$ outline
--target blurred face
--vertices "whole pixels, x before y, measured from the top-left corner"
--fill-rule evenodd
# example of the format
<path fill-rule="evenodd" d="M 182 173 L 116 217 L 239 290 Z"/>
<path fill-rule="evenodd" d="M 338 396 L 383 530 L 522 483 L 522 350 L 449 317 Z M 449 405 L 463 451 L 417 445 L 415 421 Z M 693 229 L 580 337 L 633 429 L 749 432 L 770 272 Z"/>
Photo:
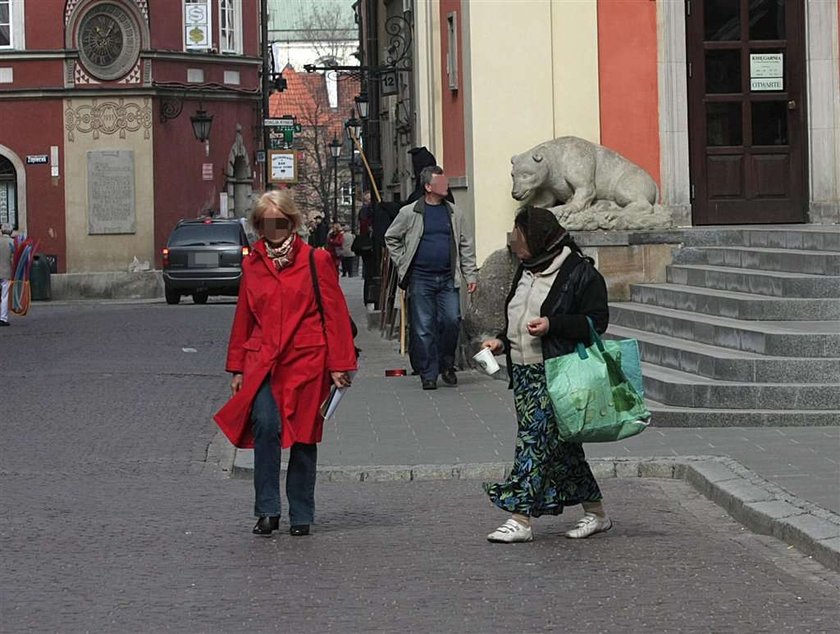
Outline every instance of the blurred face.
<path fill-rule="evenodd" d="M 367 205 L 370 204 L 371 200 L 371 196 L 369 192 L 365 192 L 362 199 L 363 203 L 363 204 Z"/>
<path fill-rule="evenodd" d="M 270 205 L 266 210 L 263 216 L 262 223 L 262 236 L 271 243 L 276 244 L 281 243 L 287 239 L 291 233 L 294 225 L 293 220 L 285 215 L 274 205 Z"/>
<path fill-rule="evenodd" d="M 449 187 L 448 179 L 445 174 L 434 174 L 432 177 L 431 183 L 425 186 L 427 192 L 443 198 L 447 195 Z"/>
<path fill-rule="evenodd" d="M 511 243 L 510 247 L 515 256 L 519 258 L 522 261 L 528 260 L 533 256 L 529 250 L 525 236 L 519 227 L 515 226 L 511 235 Z"/>

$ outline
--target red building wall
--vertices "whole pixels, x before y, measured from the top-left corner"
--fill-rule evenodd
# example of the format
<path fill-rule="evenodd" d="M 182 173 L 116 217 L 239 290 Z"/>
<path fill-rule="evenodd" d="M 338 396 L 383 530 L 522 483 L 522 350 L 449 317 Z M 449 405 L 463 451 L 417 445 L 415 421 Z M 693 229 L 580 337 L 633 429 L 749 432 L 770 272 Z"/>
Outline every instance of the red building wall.
<path fill-rule="evenodd" d="M 194 89 L 199 86 L 186 84 L 188 67 L 203 69 L 206 88 L 202 103 L 205 110 L 214 115 L 209 157 L 193 134 L 190 118 L 200 104 L 189 91 L 180 117 L 162 124 L 159 119 L 161 96 L 153 97 L 153 146 L 155 218 L 155 249 L 158 255 L 176 221 L 208 209 L 218 210 L 219 193 L 226 190 L 225 171 L 239 124 L 253 171 L 256 146 L 254 132 L 259 120 L 254 94 L 259 88 L 259 65 L 240 56 L 184 52 L 181 0 L 149 0 L 149 27 L 152 50 L 170 58 L 151 57 L 153 85 L 109 83 L 81 85 L 70 89 L 64 89 L 64 59 L 26 58 L 32 52 L 65 49 L 65 0 L 28 0 L 25 4 L 25 50 L 13 52 L 15 59 L 6 59 L 0 52 L 0 67 L 13 69 L 13 84 L 0 84 L 0 145 L 7 147 L 24 163 L 28 154 L 50 154 L 50 146 L 59 146 L 59 178 L 50 178 L 50 165 L 26 165 L 26 191 L 18 194 L 27 196 L 26 230 L 41 243 L 41 251 L 58 255 L 60 271 L 66 270 L 66 217 L 64 153 L 66 134 L 63 125 L 65 99 L 85 95 L 85 91 L 98 90 L 103 100 L 124 94 L 129 98 L 143 92 L 167 90 L 170 98 L 180 87 Z M 259 57 L 259 1 L 242 0 L 243 55 Z M 240 72 L 240 84 L 226 86 L 220 93 L 226 69 Z M 218 2 L 213 2 L 212 39 L 217 46 L 219 34 Z M 35 89 L 54 89 L 54 96 L 26 96 L 18 93 Z M 213 164 L 213 181 L 202 180 L 202 164 Z M 259 179 L 254 180 L 254 188 L 259 188 Z"/>
<path fill-rule="evenodd" d="M 61 102 L 57 100 L 22 100 L 4 104 L 0 117 L 0 144 L 10 148 L 24 164 L 26 179 L 26 191 L 22 193 L 20 179 L 18 181 L 18 198 L 26 194 L 27 212 L 26 233 L 39 241 L 41 252 L 57 255 L 62 271 L 66 262 L 64 172 L 63 139 L 63 114 Z M 50 155 L 50 148 L 54 145 L 59 145 L 59 178 L 51 178 L 50 165 L 25 165 L 27 155 Z"/>
<path fill-rule="evenodd" d="M 656 4 L 649 0 L 598 0 L 598 34 L 601 144 L 615 150 L 644 168 L 659 182 L 660 178 L 660 155 L 658 101 Z"/>
<path fill-rule="evenodd" d="M 464 115 L 463 66 L 463 50 L 461 0 L 440 0 L 441 56 L 441 77 L 443 145 L 443 157 L 437 157 L 449 177 L 462 177 L 466 175 L 465 126 Z M 448 14 L 455 12 L 457 23 L 458 78 L 459 90 L 451 90 L 449 86 L 449 78 L 446 71 L 446 60 L 449 53 L 448 40 Z"/>
<path fill-rule="evenodd" d="M 160 266 L 160 253 L 171 231 L 179 220 L 205 214 L 208 210 L 219 211 L 219 192 L 226 191 L 225 169 L 228 163 L 229 153 L 236 139 L 236 125 L 241 124 L 243 140 L 247 148 L 252 171 L 257 168 L 254 162 L 254 127 L 257 123 L 253 105 L 247 102 L 234 102 L 204 101 L 202 105 L 206 111 L 214 116 L 209 144 L 210 154 L 206 155 L 205 146 L 195 138 L 189 116 L 199 107 L 199 101 L 185 101 L 183 114 L 179 118 L 162 123 L 156 118 L 153 129 L 155 150 L 154 165 L 155 195 L 155 244 L 156 260 Z M 209 163 L 213 165 L 213 180 L 203 181 L 202 166 Z M 254 181 L 255 191 L 258 186 L 257 177 Z"/>

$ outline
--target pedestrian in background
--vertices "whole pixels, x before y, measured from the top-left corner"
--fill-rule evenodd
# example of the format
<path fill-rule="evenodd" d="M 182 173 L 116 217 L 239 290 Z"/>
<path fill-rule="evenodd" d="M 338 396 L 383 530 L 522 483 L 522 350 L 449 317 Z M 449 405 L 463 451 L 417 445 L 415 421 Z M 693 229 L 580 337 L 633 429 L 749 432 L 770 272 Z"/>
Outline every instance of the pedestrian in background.
<path fill-rule="evenodd" d="M 556 420 L 547 388 L 544 360 L 572 353 L 579 341 L 591 346 L 588 316 L 599 334 L 605 332 L 609 318 L 606 283 L 603 278 L 550 211 L 528 206 L 516 215 L 510 248 L 521 261 L 506 302 L 506 328 L 500 335 L 482 343 L 495 354 L 506 353 L 518 424 L 514 465 L 506 482 L 484 485 L 493 503 L 513 516 L 486 537 L 491 542 L 525 542 L 534 539 L 530 518 L 546 514 L 559 515 L 566 506 L 582 504 L 585 514 L 575 528 L 565 533 L 568 538 L 584 538 L 612 527 L 612 523 L 603 508 L 601 492 L 588 464 L 581 444 L 561 442 L 556 431 Z"/>
<path fill-rule="evenodd" d="M 326 249 L 332 257 L 337 271 L 340 265 L 343 249 L 343 245 L 344 235 L 340 223 L 335 222 L 330 226 L 330 231 L 327 237 Z"/>
<path fill-rule="evenodd" d="M 459 291 L 462 277 L 466 280 L 468 293 L 475 292 L 477 275 L 473 237 L 466 225 L 462 212 L 445 198 L 449 189 L 448 180 L 439 165 L 422 169 L 421 182 L 425 190 L 425 196 L 414 203 L 402 207 L 385 234 L 385 240 L 400 279 L 400 287 L 409 289 L 410 313 L 410 326 L 415 342 L 413 360 L 420 375 L 422 388 L 426 390 L 436 390 L 438 375 L 449 386 L 457 385 L 454 363 L 461 319 Z"/>
<path fill-rule="evenodd" d="M 355 254 L 352 249 L 355 238 L 349 225 L 343 225 L 342 230 L 343 236 L 342 240 L 341 263 L 343 277 L 353 277 L 354 269 Z"/>
<path fill-rule="evenodd" d="M 286 486 L 292 536 L 308 535 L 314 516 L 314 495 L 318 441 L 322 440 L 323 420 L 318 410 L 333 386 L 349 387 L 351 373 L 357 366 L 349 312 L 338 282 L 337 271 L 330 256 L 322 250 L 311 249 L 296 232 L 303 219 L 289 190 L 273 190 L 260 197 L 252 213 L 252 223 L 260 238 L 242 264 L 242 280 L 227 353 L 226 370 L 232 374 L 231 398 L 214 418 L 235 447 L 254 447 L 255 535 L 269 535 L 278 528 L 281 511 L 279 480 L 281 447 L 290 449 Z M 320 304 L 315 290 L 320 289 Z"/>
<path fill-rule="evenodd" d="M 9 326 L 9 295 L 12 277 L 12 264 L 14 252 L 14 241 L 11 236 L 12 232 L 12 228 L 10 224 L 5 223 L 0 226 L 0 327 L 5 327 Z"/>

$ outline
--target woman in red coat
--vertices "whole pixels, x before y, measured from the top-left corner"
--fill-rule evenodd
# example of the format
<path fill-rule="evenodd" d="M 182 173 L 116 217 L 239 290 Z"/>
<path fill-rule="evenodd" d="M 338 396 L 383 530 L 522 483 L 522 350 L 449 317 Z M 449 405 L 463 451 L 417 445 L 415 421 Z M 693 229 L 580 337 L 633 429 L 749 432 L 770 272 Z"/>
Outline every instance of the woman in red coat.
<path fill-rule="evenodd" d="M 228 347 L 226 370 L 232 373 L 231 398 L 214 418 L 235 447 L 254 447 L 255 514 L 259 519 L 252 532 L 264 536 L 279 528 L 280 504 L 279 478 L 280 448 L 290 448 L 286 487 L 292 535 L 307 535 L 313 521 L 317 447 L 322 437 L 323 419 L 318 412 L 332 385 L 349 387 L 350 373 L 356 369 L 356 356 L 349 313 L 332 259 L 326 251 L 314 250 L 297 235 L 302 219 L 289 190 L 275 190 L 262 195 L 252 212 L 252 224 L 260 237 L 249 256 L 243 259 L 239 296 Z M 317 304 L 311 266 L 313 256 L 322 299 L 323 317 Z"/>

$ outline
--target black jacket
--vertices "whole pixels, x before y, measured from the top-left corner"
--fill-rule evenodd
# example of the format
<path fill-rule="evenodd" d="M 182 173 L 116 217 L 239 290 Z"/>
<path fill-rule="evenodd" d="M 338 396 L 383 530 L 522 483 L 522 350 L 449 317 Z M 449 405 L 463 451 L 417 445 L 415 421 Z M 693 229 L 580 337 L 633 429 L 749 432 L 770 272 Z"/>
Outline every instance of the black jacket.
<path fill-rule="evenodd" d="M 577 343 L 582 342 L 587 346 L 592 345 L 587 316 L 592 320 L 596 331 L 601 335 L 606 331 L 609 321 L 608 297 L 605 280 L 590 261 L 573 252 L 564 261 L 541 308 L 540 315 L 549 319 L 549 331 L 541 339 L 543 358 L 548 359 L 565 355 L 574 351 Z M 505 303 L 505 329 L 497 336 L 504 344 L 508 370 L 512 382 L 510 343 L 507 337 L 508 324 L 508 308 L 523 273 L 523 267 L 519 266 Z"/>

